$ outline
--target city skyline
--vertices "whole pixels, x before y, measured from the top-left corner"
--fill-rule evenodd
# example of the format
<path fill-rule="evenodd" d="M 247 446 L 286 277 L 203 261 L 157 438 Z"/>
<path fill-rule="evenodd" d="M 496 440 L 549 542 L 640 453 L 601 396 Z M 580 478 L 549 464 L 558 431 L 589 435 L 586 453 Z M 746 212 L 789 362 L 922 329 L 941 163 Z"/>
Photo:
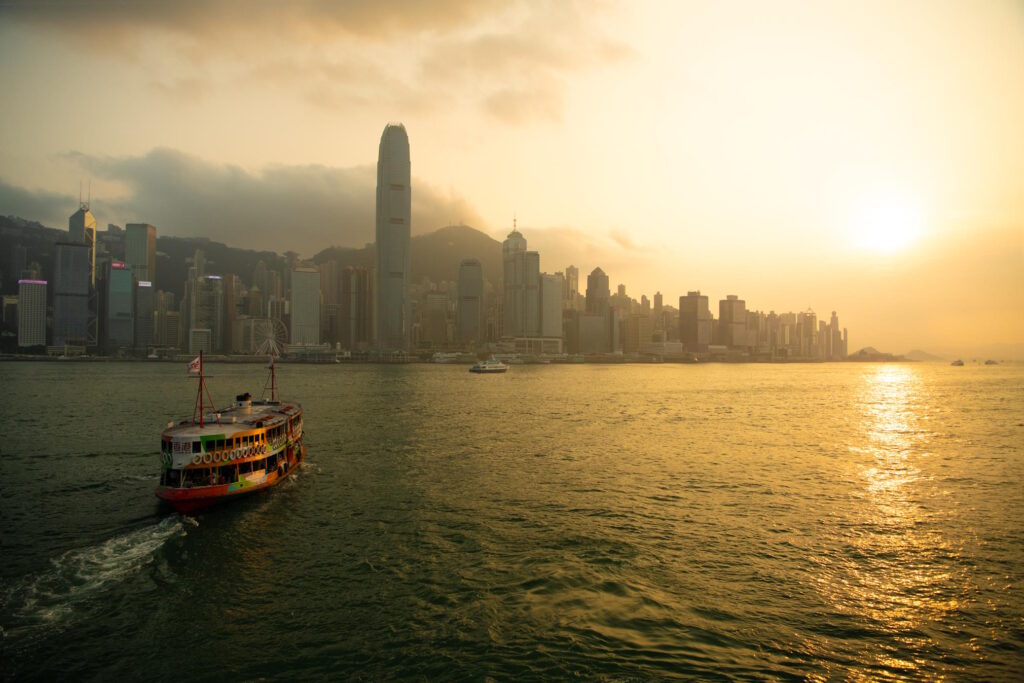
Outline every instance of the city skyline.
<path fill-rule="evenodd" d="M 414 236 L 458 222 L 473 225 L 501 241 L 514 214 L 547 264 L 577 264 L 586 273 L 598 265 L 633 292 L 756 292 L 753 308 L 840 310 L 862 341 L 897 353 L 916 347 L 942 352 L 1024 340 L 1022 178 L 1024 98 L 1023 9 L 1011 1 L 978 6 L 926 3 L 741 6 L 741 11 L 697 3 L 606 5 L 592 12 L 527 5 L 504 9 L 455 3 L 438 8 L 323 9 L 302 5 L 237 20 L 226 3 L 192 6 L 177 13 L 89 12 L 57 2 L 39 8 L 15 2 L 0 9 L 0 84 L 17 104 L 4 114 L 6 125 L 19 133 L 0 149 L 0 211 L 60 226 L 80 181 L 92 178 L 92 208 L 102 224 L 149 220 L 166 235 L 204 235 L 238 245 L 308 252 L 334 244 L 359 246 L 373 239 L 373 144 L 382 121 L 402 119 L 417 143 L 411 222 Z M 90 104 L 72 112 L 54 102 L 75 96 Z M 316 36 L 299 51 L 297 36 Z M 223 31 L 223 40 L 207 41 L 210 31 Z"/>

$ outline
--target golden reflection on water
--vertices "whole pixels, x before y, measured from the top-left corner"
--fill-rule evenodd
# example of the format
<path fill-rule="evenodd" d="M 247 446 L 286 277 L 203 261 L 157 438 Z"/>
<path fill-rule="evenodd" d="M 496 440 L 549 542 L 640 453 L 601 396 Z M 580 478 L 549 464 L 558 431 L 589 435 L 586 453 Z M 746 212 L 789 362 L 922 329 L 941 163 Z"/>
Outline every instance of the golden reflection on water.
<path fill-rule="evenodd" d="M 929 476 L 920 469 L 927 466 L 930 435 L 927 429 L 927 388 L 913 366 L 886 364 L 867 370 L 859 402 L 860 440 L 849 449 L 857 465 L 850 492 L 851 508 L 842 513 L 836 533 L 845 551 L 825 560 L 819 584 L 828 602 L 840 613 L 856 617 L 857 623 L 868 623 L 885 638 L 870 658 L 888 677 L 919 677 L 928 660 L 926 652 L 933 643 L 927 634 L 928 626 L 958 607 L 957 579 L 952 573 L 957 551 L 951 547 L 926 503 L 932 489 Z M 878 671 L 845 672 L 866 679 L 877 679 Z"/>

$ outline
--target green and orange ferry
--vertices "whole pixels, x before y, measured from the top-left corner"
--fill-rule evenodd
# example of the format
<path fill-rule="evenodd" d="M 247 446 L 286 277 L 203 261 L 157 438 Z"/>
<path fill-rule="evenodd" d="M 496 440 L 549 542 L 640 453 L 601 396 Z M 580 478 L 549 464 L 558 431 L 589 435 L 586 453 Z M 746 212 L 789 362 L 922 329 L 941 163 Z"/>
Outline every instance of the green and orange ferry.
<path fill-rule="evenodd" d="M 217 412 L 209 398 L 203 367 L 203 357 L 202 353 L 189 365 L 190 374 L 197 375 L 199 385 L 192 419 L 169 423 L 161 438 L 162 471 L 156 495 L 180 513 L 197 511 L 218 502 L 272 487 L 292 473 L 305 456 L 301 404 L 278 400 L 274 365 L 272 357 L 268 367 L 270 374 L 261 398 L 254 401 L 249 393 L 238 395 L 230 408 Z"/>

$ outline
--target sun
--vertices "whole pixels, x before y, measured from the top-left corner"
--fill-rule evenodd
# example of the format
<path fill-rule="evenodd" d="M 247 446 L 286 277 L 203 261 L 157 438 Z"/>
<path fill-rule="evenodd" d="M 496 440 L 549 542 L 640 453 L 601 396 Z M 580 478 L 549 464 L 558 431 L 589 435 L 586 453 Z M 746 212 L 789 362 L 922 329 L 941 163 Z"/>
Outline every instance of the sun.
<path fill-rule="evenodd" d="M 923 220 L 920 209 L 912 202 L 904 199 L 889 197 L 866 204 L 853 220 L 853 241 L 859 248 L 885 253 L 894 253 L 904 250 L 921 235 Z"/>

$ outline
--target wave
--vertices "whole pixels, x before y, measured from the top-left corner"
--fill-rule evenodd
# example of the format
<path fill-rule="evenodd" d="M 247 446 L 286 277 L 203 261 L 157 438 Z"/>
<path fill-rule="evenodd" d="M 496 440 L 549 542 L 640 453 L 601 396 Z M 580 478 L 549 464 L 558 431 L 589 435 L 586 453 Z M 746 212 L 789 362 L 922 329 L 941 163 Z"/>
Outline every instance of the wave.
<path fill-rule="evenodd" d="M 68 551 L 51 561 L 51 567 L 10 587 L 5 596 L 3 611 L 32 624 L 51 624 L 61 621 L 74 612 L 76 606 L 87 601 L 113 584 L 121 582 L 152 562 L 157 551 L 172 538 L 185 536 L 186 532 L 182 519 L 175 515 L 163 519 L 157 523 L 111 538 L 98 545 Z"/>

